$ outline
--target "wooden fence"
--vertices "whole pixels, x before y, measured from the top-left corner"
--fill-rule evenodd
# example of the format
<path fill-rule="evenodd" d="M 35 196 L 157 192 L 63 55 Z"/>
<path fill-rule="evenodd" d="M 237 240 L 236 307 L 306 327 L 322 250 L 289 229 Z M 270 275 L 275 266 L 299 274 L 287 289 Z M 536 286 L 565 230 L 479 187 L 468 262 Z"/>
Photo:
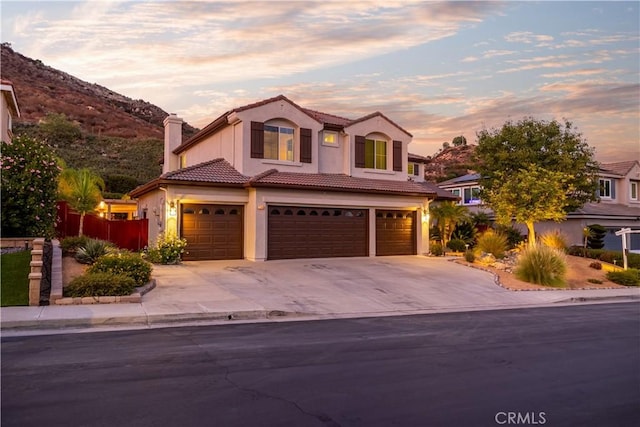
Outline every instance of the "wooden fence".
<path fill-rule="evenodd" d="M 89 237 L 109 241 L 121 248 L 137 251 L 142 249 L 148 245 L 148 219 L 128 220 L 110 220 L 91 214 L 87 214 L 84 219 L 83 234 Z M 77 236 L 79 231 L 80 215 L 69 207 L 66 202 L 58 202 L 57 206 L 58 210 L 58 222 L 56 226 L 56 234 L 60 239 L 70 236 Z"/>

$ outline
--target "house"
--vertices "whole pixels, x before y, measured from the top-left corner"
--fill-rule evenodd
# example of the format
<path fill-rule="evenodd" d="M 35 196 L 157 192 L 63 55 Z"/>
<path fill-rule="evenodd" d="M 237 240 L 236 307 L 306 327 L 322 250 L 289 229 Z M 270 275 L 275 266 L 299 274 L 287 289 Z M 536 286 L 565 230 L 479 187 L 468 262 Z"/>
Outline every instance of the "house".
<path fill-rule="evenodd" d="M 20 112 L 15 92 L 11 81 L 3 79 L 0 82 L 0 88 L 2 94 L 0 108 L 0 137 L 2 141 L 10 142 L 13 136 L 12 131 L 12 125 L 14 118 L 20 118 Z"/>
<path fill-rule="evenodd" d="M 188 241 L 184 260 L 229 259 L 247 259 L 256 261 L 293 258 L 397 255 L 423 254 L 429 251 L 428 220 L 429 203 L 437 197 L 439 189 L 423 180 L 418 161 L 418 175 L 409 174 L 408 146 L 412 139 L 411 134 L 379 111 L 354 120 L 304 108 L 281 95 L 227 111 L 186 141 L 181 140 L 182 119 L 173 114 L 165 119 L 165 143 L 163 172 L 161 176 L 133 190 L 130 195 L 138 199 L 138 218 L 149 218 L 149 237 L 151 242 L 162 233 L 176 233 Z"/>
<path fill-rule="evenodd" d="M 569 239 L 569 245 L 581 245 L 583 241 L 583 230 L 587 225 L 600 224 L 609 230 L 605 238 L 605 248 L 615 250 L 621 250 L 621 238 L 614 235 L 616 230 L 627 227 L 640 230 L 640 160 L 634 160 L 622 162 L 600 164 L 599 177 L 598 202 L 587 203 L 582 207 L 568 214 L 565 221 L 558 223 L 551 221 L 544 221 L 536 224 L 536 233 L 542 233 L 553 230 L 561 230 Z M 459 203 L 469 207 L 471 212 L 476 212 L 482 210 L 492 216 L 492 212 L 476 197 L 480 189 L 479 182 L 480 174 L 469 174 L 439 183 L 440 188 L 448 190 L 461 197 Z M 631 249 L 640 249 L 640 234 L 632 234 L 631 239 Z M 516 225 L 525 234 L 527 229 L 522 225 Z"/>

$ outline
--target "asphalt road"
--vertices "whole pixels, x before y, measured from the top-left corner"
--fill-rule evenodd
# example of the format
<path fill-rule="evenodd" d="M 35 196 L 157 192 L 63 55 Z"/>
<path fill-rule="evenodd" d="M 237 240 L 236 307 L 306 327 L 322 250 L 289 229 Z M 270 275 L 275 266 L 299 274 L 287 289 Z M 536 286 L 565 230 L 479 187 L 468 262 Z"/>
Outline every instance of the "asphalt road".
<path fill-rule="evenodd" d="M 640 426 L 640 305 L 636 303 L 615 304 L 359 319 L 211 326 L 6 338 L 2 340 L 1 426 L 441 426 L 547 425 L 552 426 Z"/>

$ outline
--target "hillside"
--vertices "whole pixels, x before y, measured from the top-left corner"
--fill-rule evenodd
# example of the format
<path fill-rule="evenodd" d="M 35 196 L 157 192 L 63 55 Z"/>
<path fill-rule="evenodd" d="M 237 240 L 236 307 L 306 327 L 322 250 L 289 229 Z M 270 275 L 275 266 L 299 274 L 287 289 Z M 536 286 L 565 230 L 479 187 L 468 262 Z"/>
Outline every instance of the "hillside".
<path fill-rule="evenodd" d="M 425 166 L 425 178 L 429 181 L 433 181 L 438 182 L 464 175 L 473 171 L 475 167 L 473 158 L 476 146 L 472 144 L 468 145 L 452 146 L 441 150 L 430 158 L 430 162 Z"/>
<path fill-rule="evenodd" d="M 17 122 L 21 124 L 36 124 L 49 113 L 65 114 L 70 120 L 77 123 L 85 134 L 101 136 L 111 136 L 131 139 L 142 138 L 163 138 L 163 120 L 169 114 L 160 108 L 143 100 L 134 100 L 97 84 L 86 82 L 64 72 L 45 65 L 39 60 L 29 58 L 14 51 L 7 42 L 1 44 L 1 77 L 12 82 L 16 92 L 22 116 Z M 197 130 L 186 123 L 183 128 L 184 138 L 194 134 Z"/>

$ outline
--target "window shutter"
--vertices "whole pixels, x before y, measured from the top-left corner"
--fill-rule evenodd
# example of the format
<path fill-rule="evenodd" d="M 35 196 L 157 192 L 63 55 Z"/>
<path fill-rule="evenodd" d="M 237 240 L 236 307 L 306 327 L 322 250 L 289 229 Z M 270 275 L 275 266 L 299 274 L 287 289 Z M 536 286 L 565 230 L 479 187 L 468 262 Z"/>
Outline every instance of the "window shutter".
<path fill-rule="evenodd" d="M 304 163 L 312 163 L 312 133 L 311 129 L 301 128 L 300 131 L 300 161 Z"/>
<path fill-rule="evenodd" d="M 365 168 L 365 137 L 357 135 L 355 137 L 355 168 Z"/>
<path fill-rule="evenodd" d="M 264 158 L 264 123 L 260 122 L 255 122 L 251 121 L 251 158 Z"/>
<path fill-rule="evenodd" d="M 393 141 L 393 170 L 396 171 L 402 171 L 403 160 L 402 157 L 402 141 Z"/>
<path fill-rule="evenodd" d="M 611 188 L 610 192 L 611 196 L 611 199 L 616 199 L 616 184 L 617 180 L 616 179 L 612 179 L 610 182 Z"/>

